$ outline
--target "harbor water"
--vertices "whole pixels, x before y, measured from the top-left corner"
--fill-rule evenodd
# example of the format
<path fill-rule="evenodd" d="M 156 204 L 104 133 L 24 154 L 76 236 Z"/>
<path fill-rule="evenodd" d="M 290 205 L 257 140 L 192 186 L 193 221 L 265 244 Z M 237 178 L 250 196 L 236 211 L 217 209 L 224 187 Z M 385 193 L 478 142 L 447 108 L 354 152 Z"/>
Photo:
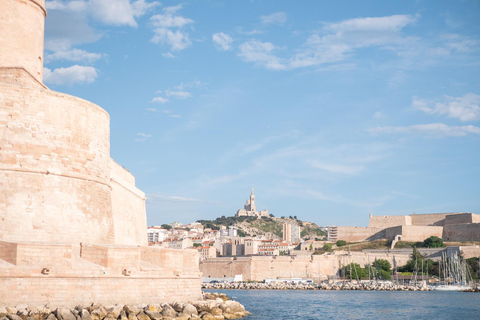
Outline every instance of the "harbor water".
<path fill-rule="evenodd" d="M 480 319 L 480 293 L 452 292 L 434 292 L 374 291 L 321 291 L 299 290 L 204 290 L 210 292 L 221 292 L 244 305 L 247 311 L 253 314 L 245 319 L 251 320 L 288 319 L 385 319 L 391 320 L 396 319 Z"/>

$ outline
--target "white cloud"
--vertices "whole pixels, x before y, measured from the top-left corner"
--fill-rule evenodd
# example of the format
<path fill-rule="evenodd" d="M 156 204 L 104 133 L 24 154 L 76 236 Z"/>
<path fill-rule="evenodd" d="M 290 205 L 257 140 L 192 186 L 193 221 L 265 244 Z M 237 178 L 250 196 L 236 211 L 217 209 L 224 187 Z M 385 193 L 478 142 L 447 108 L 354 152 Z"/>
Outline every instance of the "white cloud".
<path fill-rule="evenodd" d="M 48 68 L 43 68 L 43 79 L 45 83 L 50 84 L 58 84 L 60 85 L 65 84 L 84 83 L 88 84 L 94 82 L 97 77 L 97 70 L 93 67 L 75 65 L 67 68 L 59 68 L 52 70 Z"/>
<path fill-rule="evenodd" d="M 95 53 L 91 53 L 84 50 L 76 49 L 71 49 L 73 50 L 59 51 L 52 53 L 45 53 L 45 62 L 47 63 L 52 61 L 61 60 L 80 62 L 92 63 L 102 58 L 102 54 Z"/>
<path fill-rule="evenodd" d="M 421 110 L 428 114 L 446 115 L 451 118 L 457 118 L 464 122 L 469 121 L 476 121 L 480 120 L 480 95 L 469 93 L 462 97 L 455 97 L 445 96 L 445 102 L 435 102 L 415 97 L 412 100 L 412 107 Z"/>
<path fill-rule="evenodd" d="M 326 23 L 322 29 L 310 36 L 296 54 L 288 58 L 282 58 L 276 55 L 276 46 L 269 42 L 260 42 L 254 39 L 243 43 L 240 47 L 239 56 L 248 62 L 253 62 L 269 69 L 283 70 L 337 63 L 345 60 L 352 55 L 359 49 L 369 47 L 377 47 L 391 52 L 395 52 L 399 55 L 408 50 L 410 44 L 416 40 L 402 35 L 401 30 L 405 27 L 417 21 L 418 16 L 406 15 L 395 15 L 384 17 L 374 17 L 350 19 L 336 23 Z M 396 78 L 392 78 L 392 86 L 404 80 L 400 73 Z"/>
<path fill-rule="evenodd" d="M 154 103 L 159 103 L 163 104 L 169 102 L 169 100 L 165 98 L 161 97 L 154 97 L 151 102 Z"/>
<path fill-rule="evenodd" d="M 168 45 L 172 51 L 179 51 L 184 49 L 191 45 L 191 42 L 187 33 L 181 30 L 183 27 L 194 22 L 193 20 L 174 14 L 183 6 L 179 5 L 177 6 L 164 8 L 164 14 L 153 15 L 150 19 L 155 36 L 150 40 L 154 43 L 160 43 Z"/>
<path fill-rule="evenodd" d="M 53 1 L 47 1 L 46 4 L 47 9 L 52 10 L 58 10 L 76 14 L 89 15 L 96 19 L 96 20 L 108 25 L 121 26 L 125 25 L 134 27 L 138 27 L 135 18 L 142 16 L 150 9 L 160 4 L 159 2 L 147 2 L 144 0 L 137 0 L 132 2 L 128 0 L 77 0 L 66 2 L 58 0 Z"/>
<path fill-rule="evenodd" d="M 232 37 L 222 32 L 218 33 L 215 33 L 212 37 L 212 41 L 214 42 L 215 46 L 218 50 L 221 50 L 226 51 L 232 49 L 231 44 L 233 41 Z"/>
<path fill-rule="evenodd" d="M 282 63 L 280 58 L 276 57 L 273 53 L 277 49 L 273 44 L 269 42 L 261 42 L 254 39 L 246 42 L 240 45 L 240 51 L 238 55 L 248 62 L 253 62 L 257 64 L 273 70 L 285 70 L 286 66 Z"/>
<path fill-rule="evenodd" d="M 356 49 L 375 46 L 383 48 L 387 50 L 395 50 L 395 46 L 406 46 L 410 40 L 402 36 L 400 32 L 402 28 L 415 22 L 418 18 L 417 16 L 405 15 L 394 15 L 385 17 L 359 18 L 347 20 L 337 23 L 326 24 L 321 33 L 310 36 L 304 46 L 303 51 L 295 55 L 290 62 L 290 68 L 296 68 L 322 64 L 327 63 L 332 63 L 344 60 L 350 54 L 354 53 Z"/>
<path fill-rule="evenodd" d="M 286 15 L 286 13 L 282 12 L 279 12 L 264 16 L 262 16 L 260 18 L 261 22 L 264 24 L 280 24 L 280 25 L 285 23 L 287 18 Z"/>
<path fill-rule="evenodd" d="M 368 131 L 373 134 L 399 134 L 403 133 L 408 134 L 425 134 L 432 137 L 447 137 L 445 136 L 457 137 L 464 136 L 468 134 L 480 134 L 480 128 L 471 125 L 467 126 L 449 126 L 445 124 L 441 123 L 434 123 L 432 124 L 427 124 L 413 125 L 405 127 L 393 127 L 395 126 L 380 127 L 369 129 Z"/>
<path fill-rule="evenodd" d="M 134 141 L 141 142 L 143 142 L 147 140 L 152 137 L 153 137 L 153 135 L 144 133 L 137 133 L 137 138 L 134 139 Z"/>
<path fill-rule="evenodd" d="M 177 90 L 183 90 L 186 88 L 200 87 L 208 85 L 208 83 L 205 83 L 198 80 L 194 80 L 194 81 L 186 83 L 180 83 L 180 85 L 174 86 L 174 89 Z"/>
<path fill-rule="evenodd" d="M 306 162 L 314 168 L 334 173 L 346 174 L 347 175 L 355 175 L 359 173 L 363 168 L 362 166 L 354 165 L 344 165 L 336 163 L 328 163 L 320 161 L 314 160 L 309 160 Z"/>
<path fill-rule="evenodd" d="M 162 56 L 166 58 L 175 58 L 175 57 L 172 53 L 168 52 L 166 53 L 162 53 Z"/>
<path fill-rule="evenodd" d="M 382 111 L 378 111 L 373 114 L 373 118 L 379 120 L 388 118 L 388 116 Z"/>
<path fill-rule="evenodd" d="M 178 91 L 166 90 L 165 93 L 168 96 L 173 96 L 179 99 L 184 99 L 189 98 L 192 96 L 189 92 L 185 91 Z"/>

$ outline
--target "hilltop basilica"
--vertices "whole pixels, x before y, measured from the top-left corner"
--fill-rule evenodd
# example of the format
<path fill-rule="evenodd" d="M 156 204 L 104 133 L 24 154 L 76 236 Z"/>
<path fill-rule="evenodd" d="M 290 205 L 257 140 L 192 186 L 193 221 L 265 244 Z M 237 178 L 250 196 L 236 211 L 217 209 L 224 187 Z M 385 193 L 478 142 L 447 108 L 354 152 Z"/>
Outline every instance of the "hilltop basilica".
<path fill-rule="evenodd" d="M 255 199 L 254 190 L 252 186 L 251 196 L 250 194 L 249 200 L 248 198 L 245 205 L 244 204 L 244 209 L 237 210 L 236 217 L 246 216 L 259 217 L 265 216 L 266 217 L 270 216 L 269 215 L 268 210 L 258 211 L 256 211 Z"/>

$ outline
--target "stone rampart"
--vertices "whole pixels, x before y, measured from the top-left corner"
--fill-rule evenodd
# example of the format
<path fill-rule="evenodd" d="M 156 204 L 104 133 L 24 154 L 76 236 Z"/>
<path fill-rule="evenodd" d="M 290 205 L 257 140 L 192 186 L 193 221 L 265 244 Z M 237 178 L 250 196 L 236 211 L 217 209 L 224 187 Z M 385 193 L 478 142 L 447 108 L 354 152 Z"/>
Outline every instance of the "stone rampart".
<path fill-rule="evenodd" d="M 336 227 L 337 231 L 337 240 L 344 240 L 350 242 L 366 241 L 370 241 L 380 239 L 385 239 L 385 233 L 384 229 L 380 228 L 372 227 Z"/>
<path fill-rule="evenodd" d="M 393 240 L 397 234 L 401 236 L 401 241 L 408 241 L 412 242 L 417 241 L 423 241 L 431 236 L 436 236 L 442 238 L 443 231 L 443 227 L 439 226 L 413 226 L 411 225 L 407 226 L 402 226 L 394 227 L 386 229 L 386 239 Z"/>
<path fill-rule="evenodd" d="M 0 182 L 2 189 L 0 196 L 0 216 L 2 220 L 0 240 L 9 241 L 69 242 L 74 239 L 80 242 L 115 243 L 112 213 L 110 174 L 111 161 L 109 153 L 109 116 L 104 110 L 94 104 L 79 98 L 43 89 L 24 87 L 7 83 L 0 83 L 0 135 L 2 139 L 0 143 Z"/>
<path fill-rule="evenodd" d="M 367 227 L 374 228 L 379 228 L 383 229 L 396 226 L 405 225 L 412 225 L 411 220 L 409 216 L 392 216 L 385 215 L 381 216 L 371 216 L 369 222 L 369 226 Z"/>
<path fill-rule="evenodd" d="M 443 241 L 480 241 L 480 223 L 470 223 L 472 224 L 467 224 L 447 225 L 444 227 L 443 234 Z"/>
<path fill-rule="evenodd" d="M 147 227 L 146 215 L 139 216 L 138 212 L 145 212 L 145 195 L 142 191 L 135 187 L 135 177 L 127 170 L 111 159 L 111 198 L 113 217 L 113 224 L 116 244 L 134 244 L 147 245 L 147 238 L 145 234 Z"/>
<path fill-rule="evenodd" d="M 470 223 L 480 222 L 480 215 L 478 215 L 471 213 L 459 213 L 461 214 L 448 215 L 446 216 L 445 221 L 445 225 L 463 224 Z"/>

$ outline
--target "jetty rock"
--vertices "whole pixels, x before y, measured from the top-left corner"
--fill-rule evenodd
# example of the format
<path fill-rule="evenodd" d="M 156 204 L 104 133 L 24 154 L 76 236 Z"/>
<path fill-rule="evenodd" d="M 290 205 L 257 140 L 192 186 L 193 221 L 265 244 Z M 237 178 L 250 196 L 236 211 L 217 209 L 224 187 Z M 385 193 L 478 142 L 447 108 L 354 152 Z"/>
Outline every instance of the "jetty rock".
<path fill-rule="evenodd" d="M 176 320 L 213 319 L 218 320 L 242 318 L 250 314 L 239 302 L 231 300 L 224 294 L 213 293 L 208 295 L 211 299 L 183 303 L 177 302 L 158 305 L 149 304 L 140 306 L 124 305 L 105 306 L 94 304 L 87 307 L 77 305 L 74 309 L 64 308 L 51 309 L 47 307 L 43 308 L 34 307 L 32 309 L 25 305 L 14 307 L 10 307 L 0 306 L 0 320 L 111 320 Z"/>

